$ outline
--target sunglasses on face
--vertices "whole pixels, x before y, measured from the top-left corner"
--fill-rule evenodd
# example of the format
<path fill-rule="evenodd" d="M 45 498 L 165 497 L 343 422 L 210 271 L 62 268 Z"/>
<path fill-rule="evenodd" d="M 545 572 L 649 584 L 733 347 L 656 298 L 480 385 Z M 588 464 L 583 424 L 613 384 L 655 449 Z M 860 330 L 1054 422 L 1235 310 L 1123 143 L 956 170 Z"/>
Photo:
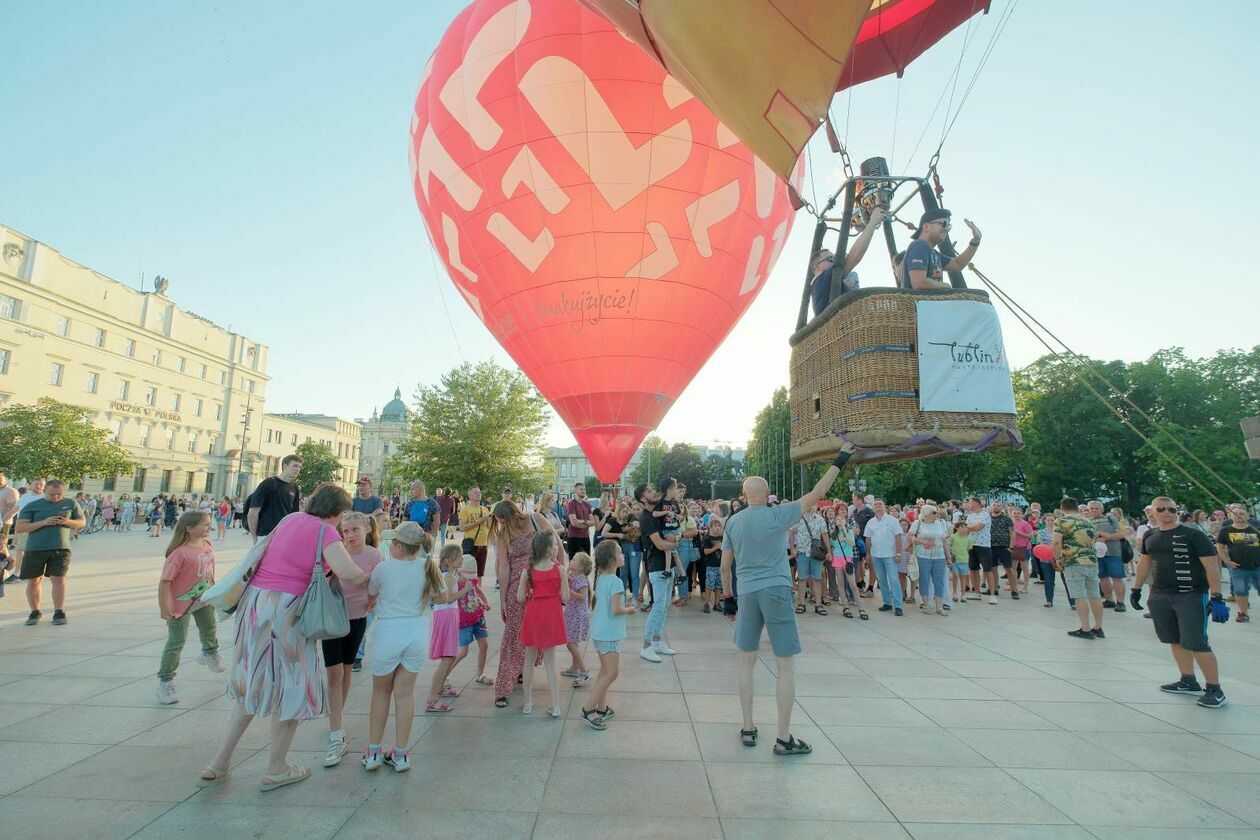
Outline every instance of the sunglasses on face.
<path fill-rule="evenodd" d="M 1160 513 L 1169 512 L 1176 512 L 1176 508 L 1169 506 L 1155 506 L 1153 510 Z"/>

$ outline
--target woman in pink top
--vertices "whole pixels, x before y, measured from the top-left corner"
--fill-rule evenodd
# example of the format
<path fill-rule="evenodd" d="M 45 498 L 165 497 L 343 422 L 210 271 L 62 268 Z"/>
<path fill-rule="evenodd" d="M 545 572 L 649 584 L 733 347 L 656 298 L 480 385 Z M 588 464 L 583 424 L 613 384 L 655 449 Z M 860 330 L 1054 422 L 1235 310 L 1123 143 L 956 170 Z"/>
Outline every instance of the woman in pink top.
<path fill-rule="evenodd" d="M 316 562 L 350 586 L 365 586 L 370 577 L 350 558 L 336 529 L 343 514 L 351 508 L 349 493 L 333 484 L 319 485 L 306 502 L 305 511 L 287 515 L 269 536 L 266 551 L 236 609 L 235 643 L 226 694 L 237 701 L 220 750 L 199 776 L 201 787 L 217 783 L 230 775 L 232 754 L 254 716 L 271 717 L 269 761 L 260 787 L 271 790 L 306 779 L 311 769 L 287 764 L 287 755 L 299 723 L 326 713 L 326 692 L 320 673 L 316 642 L 302 636 L 296 607 L 308 588 Z"/>
<path fill-rule="evenodd" d="M 1016 579 L 1021 588 L 1022 593 L 1027 594 L 1029 581 L 1031 540 L 1035 529 L 1032 523 L 1025 519 L 1022 510 L 1017 506 L 1011 505 L 1007 511 L 1013 522 L 1012 533 L 1011 552 L 1015 570 Z"/>

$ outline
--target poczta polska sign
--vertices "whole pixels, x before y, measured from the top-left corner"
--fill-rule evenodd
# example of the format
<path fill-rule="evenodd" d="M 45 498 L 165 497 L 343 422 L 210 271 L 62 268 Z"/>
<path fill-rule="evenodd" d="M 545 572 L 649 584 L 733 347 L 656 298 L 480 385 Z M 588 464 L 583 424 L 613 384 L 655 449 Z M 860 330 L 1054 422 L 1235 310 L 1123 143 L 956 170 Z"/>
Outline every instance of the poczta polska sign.
<path fill-rule="evenodd" d="M 162 410 L 154 407 L 137 405 L 112 399 L 109 404 L 110 409 L 149 418 L 177 422 L 182 422 L 182 417 L 179 413 Z"/>

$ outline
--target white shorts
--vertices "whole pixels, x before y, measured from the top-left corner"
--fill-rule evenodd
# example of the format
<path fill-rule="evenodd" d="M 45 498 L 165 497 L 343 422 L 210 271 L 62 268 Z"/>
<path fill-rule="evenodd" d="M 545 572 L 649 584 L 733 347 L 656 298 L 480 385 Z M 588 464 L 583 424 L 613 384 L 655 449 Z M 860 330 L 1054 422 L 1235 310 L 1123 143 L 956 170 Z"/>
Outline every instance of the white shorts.
<path fill-rule="evenodd" d="M 379 619 L 373 623 L 374 636 L 368 648 L 369 669 L 373 676 L 389 676 L 400 666 L 413 673 L 419 673 L 428 659 L 429 637 L 429 616 Z"/>

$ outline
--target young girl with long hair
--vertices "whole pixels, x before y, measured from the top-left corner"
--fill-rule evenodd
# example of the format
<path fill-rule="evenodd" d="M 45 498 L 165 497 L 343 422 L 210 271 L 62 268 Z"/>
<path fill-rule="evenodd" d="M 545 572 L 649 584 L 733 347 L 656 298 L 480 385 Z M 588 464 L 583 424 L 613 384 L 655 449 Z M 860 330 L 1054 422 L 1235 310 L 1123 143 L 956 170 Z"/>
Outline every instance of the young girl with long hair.
<path fill-rule="evenodd" d="M 457 601 L 472 591 L 472 583 L 463 582 L 462 588 L 458 571 L 462 558 L 461 546 L 453 541 L 442 546 L 439 558 L 439 573 L 441 580 L 442 599 L 433 606 L 429 647 L 429 659 L 437 662 L 425 706 L 425 713 L 443 713 L 452 711 L 453 706 L 442 698 L 458 697 L 460 692 L 445 681 L 453 668 L 459 651 L 459 613 Z"/>
<path fill-rule="evenodd" d="M 571 657 L 571 667 L 565 671 L 561 672 L 562 676 L 573 678 L 575 687 L 585 684 L 592 678 L 582 656 L 582 647 L 589 638 L 590 626 L 590 617 L 587 593 L 592 566 L 591 556 L 584 552 L 579 552 L 570 559 L 567 571 L 569 588 L 571 595 L 564 608 L 564 617 L 568 651 Z"/>
<path fill-rule="evenodd" d="M 396 529 L 390 545 L 391 558 L 374 568 L 368 588 L 369 594 L 375 597 L 376 628 L 371 653 L 370 668 L 373 678 L 369 725 L 369 742 L 362 760 L 364 768 L 372 772 L 388 762 L 399 773 L 411 769 L 408 749 L 414 714 L 414 690 L 417 677 L 428 655 L 429 627 L 429 610 L 434 603 L 443 597 L 441 579 L 437 565 L 428 560 L 427 553 L 432 548 L 432 539 L 414 522 L 406 521 Z M 381 743 L 388 718 L 391 696 L 394 704 L 396 740 L 394 750 L 382 752 Z"/>
<path fill-rule="evenodd" d="M 557 562 L 558 542 L 553 532 L 547 531 L 535 535 L 532 540 L 528 567 L 521 577 L 515 593 L 518 603 L 525 605 L 520 634 L 520 639 L 526 664 L 523 673 L 523 714 L 532 714 L 533 660 L 540 651 L 549 687 L 550 706 L 547 713 L 554 718 L 560 718 L 558 674 L 555 659 L 555 648 L 567 643 L 562 606 L 570 599 L 568 577 Z"/>
<path fill-rule="evenodd" d="M 633 603 L 625 603 L 625 590 L 616 570 L 624 563 L 621 547 L 616 541 L 608 540 L 596 547 L 594 554 L 595 579 L 591 591 L 591 637 L 600 661 L 600 671 L 593 683 L 589 704 L 582 707 L 581 713 L 584 720 L 595 730 L 604 730 L 615 712 L 607 703 L 608 691 L 619 675 L 620 644 L 626 636 L 626 616 L 637 611 Z"/>
<path fill-rule="evenodd" d="M 186 640 L 190 616 L 197 626 L 202 648 L 198 661 L 217 674 L 223 672 L 225 667 L 219 654 L 214 610 L 197 599 L 214 583 L 215 556 L 209 540 L 210 520 L 206 514 L 194 511 L 184 514 L 179 520 L 166 551 L 166 560 L 161 572 L 158 587 L 159 612 L 167 624 L 168 640 L 162 654 L 158 672 L 159 683 L 156 689 L 158 701 L 166 706 L 179 700 L 173 682 Z"/>

